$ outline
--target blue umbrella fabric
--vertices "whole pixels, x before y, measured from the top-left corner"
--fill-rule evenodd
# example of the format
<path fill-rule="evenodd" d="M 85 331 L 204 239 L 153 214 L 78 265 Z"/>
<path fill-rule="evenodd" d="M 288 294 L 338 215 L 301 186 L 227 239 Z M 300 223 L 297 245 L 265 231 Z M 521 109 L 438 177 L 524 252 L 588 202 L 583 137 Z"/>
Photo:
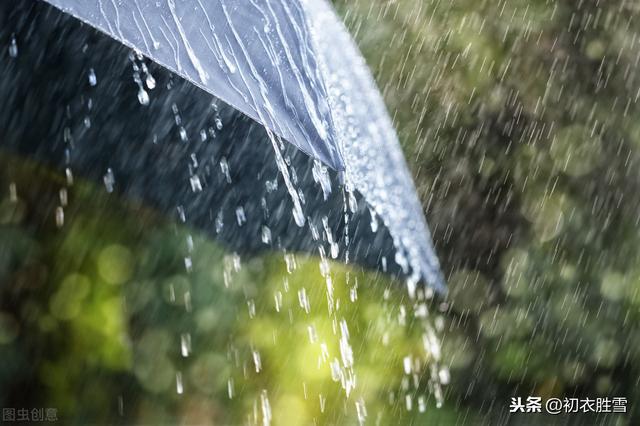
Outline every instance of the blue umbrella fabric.
<path fill-rule="evenodd" d="M 318 57 L 329 93 L 331 110 L 334 116 L 340 149 L 344 158 L 348 178 L 368 202 L 389 229 L 396 248 L 395 260 L 406 274 L 411 271 L 408 282 L 409 291 L 412 295 L 418 281 L 423 280 L 440 290 L 446 289 L 437 257 L 434 251 L 429 230 L 395 131 L 379 91 L 367 66 L 356 45 L 328 2 L 315 0 L 303 0 Z"/>
<path fill-rule="evenodd" d="M 264 125 L 302 150 L 337 170 L 342 170 L 344 165 L 337 148 L 327 103 L 327 95 L 312 51 L 309 47 L 309 36 L 302 8 L 298 0 L 213 0 L 139 0 L 121 1 L 99 0 L 45 0 L 53 5 L 98 29 L 200 87 Z"/>
<path fill-rule="evenodd" d="M 120 62 L 112 60 L 122 51 L 96 36 L 69 29 L 67 19 L 46 17 L 53 12 L 33 12 L 38 21 L 24 31 L 26 39 L 45 41 L 73 33 L 60 49 L 38 55 L 39 64 L 24 64 L 19 57 L 2 69 L 7 78 L 0 91 L 8 105 L 20 106 L 0 114 L 5 131 L 4 145 L 60 166 L 73 163 L 74 169 L 97 180 L 115 180 L 124 195 L 144 199 L 165 212 L 178 210 L 181 220 L 211 231 L 234 249 L 254 251 L 265 245 L 291 250 L 316 251 L 319 238 L 332 244 L 340 240 L 346 248 L 339 257 L 347 261 L 354 260 L 408 277 L 409 290 L 413 294 L 419 280 L 444 291 L 444 282 L 423 213 L 388 113 L 362 56 L 330 5 L 325 0 L 232 0 L 136 1 L 127 2 L 68 0 L 45 0 L 52 5 L 138 52 L 133 58 L 135 71 L 144 55 L 171 72 L 153 69 L 158 83 L 152 100 L 143 111 L 120 98 L 125 91 Z M 212 95 L 223 102 L 214 101 L 217 144 L 190 139 L 188 147 L 162 144 L 173 132 L 167 123 L 179 120 L 176 105 L 181 105 L 180 137 L 206 130 Z M 87 96 L 98 99 L 113 97 L 112 102 L 93 102 L 93 126 L 71 125 L 53 111 L 70 109 L 68 99 L 86 100 Z M 114 82 L 109 87 L 89 81 L 91 87 L 79 87 L 76 77 L 88 69 L 76 57 L 59 60 L 64 51 L 83 52 L 101 78 L 107 74 Z M 52 161 L 51 148 L 40 143 L 63 129 L 76 138 L 71 156 L 65 151 L 64 160 Z M 56 91 L 47 98 L 49 87 L 40 80 L 39 67 L 54 68 L 63 62 L 74 71 L 61 72 Z M 30 98 L 50 103 L 52 113 L 30 111 Z M 193 191 L 167 190 L 180 181 L 188 181 Z M 351 223 L 336 206 L 351 205 Z M 274 186 L 276 173 L 284 174 L 285 188 Z M 284 208 L 292 199 L 295 205 L 293 219 Z M 282 137 L 307 156 L 282 144 Z M 222 177 L 210 171 L 218 167 L 226 171 Z M 94 52 L 84 47 L 99 39 Z M 384 224 L 376 231 L 372 225 L 379 219 Z M 102 143 L 77 143 L 81 138 Z M 231 123 L 218 130 L 217 122 Z M 179 75 L 183 80 L 176 82 L 170 74 Z M 334 190 L 344 184 L 349 191 Z M 261 218 L 243 223 L 242 218 Z M 131 144 L 152 138 L 153 142 Z M 19 85 L 26 75 L 28 84 Z"/>

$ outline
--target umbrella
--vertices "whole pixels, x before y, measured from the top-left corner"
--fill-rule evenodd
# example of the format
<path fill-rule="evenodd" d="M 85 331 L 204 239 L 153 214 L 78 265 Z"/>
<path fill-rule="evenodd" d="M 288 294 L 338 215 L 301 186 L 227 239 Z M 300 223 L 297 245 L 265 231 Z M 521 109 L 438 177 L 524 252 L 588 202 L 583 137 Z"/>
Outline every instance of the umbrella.
<path fill-rule="evenodd" d="M 274 247 L 286 250 L 318 251 L 334 258 L 358 262 L 408 277 L 411 291 L 420 279 L 441 291 L 444 284 L 419 201 L 390 120 L 370 74 L 355 45 L 329 4 L 323 1 L 254 0 L 246 2 L 185 0 L 115 2 L 66 0 L 31 1 L 0 4 L 0 39 L 10 46 L 0 64 L 0 93 L 5 103 L 0 111 L 1 144 L 8 149 L 65 170 L 68 176 L 76 174 L 104 182 L 106 188 L 173 214 L 180 220 L 210 232 L 234 250 L 251 253 Z"/>

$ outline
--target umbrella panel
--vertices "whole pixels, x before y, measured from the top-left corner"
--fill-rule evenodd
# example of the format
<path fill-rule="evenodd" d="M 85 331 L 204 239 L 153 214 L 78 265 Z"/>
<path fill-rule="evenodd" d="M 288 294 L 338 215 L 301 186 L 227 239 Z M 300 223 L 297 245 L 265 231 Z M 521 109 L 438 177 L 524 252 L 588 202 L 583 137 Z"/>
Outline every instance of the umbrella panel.
<path fill-rule="evenodd" d="M 291 172 L 291 179 L 302 197 L 306 226 L 299 226 L 292 214 L 292 202 L 276 163 L 275 155 L 264 126 L 166 69 L 136 54 L 110 37 L 47 5 L 38 2 L 21 11 L 2 5 L 0 41 L 17 40 L 18 55 L 7 55 L 0 63 L 0 97 L 5 100 L 0 110 L 1 147 L 72 176 L 86 178 L 104 185 L 106 191 L 140 202 L 176 219 L 209 233 L 233 251 L 250 255 L 269 249 L 333 254 L 337 258 L 400 274 L 402 269 L 394 263 L 394 245 L 388 229 L 372 217 L 370 208 L 358 193 L 347 194 L 341 185 L 337 173 L 322 166 L 307 155 L 279 139 L 280 148 Z M 140 95 L 142 89 L 148 98 Z"/>

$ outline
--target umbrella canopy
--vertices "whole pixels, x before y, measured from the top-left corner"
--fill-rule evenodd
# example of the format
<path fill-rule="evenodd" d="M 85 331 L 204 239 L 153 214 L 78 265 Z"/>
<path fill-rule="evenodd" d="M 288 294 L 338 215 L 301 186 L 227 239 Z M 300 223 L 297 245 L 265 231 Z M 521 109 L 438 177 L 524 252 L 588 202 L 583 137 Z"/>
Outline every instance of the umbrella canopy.
<path fill-rule="evenodd" d="M 45 0 L 53 5 L 102 31 L 211 93 L 266 126 L 304 151 L 338 170 L 343 169 L 343 162 L 337 148 L 328 108 L 326 92 L 312 51 L 309 47 L 309 37 L 303 11 L 298 1 L 253 1 L 241 2 L 225 0 L 210 1 L 200 0 L 179 1 L 171 0 L 158 1 L 138 0 L 123 2 L 72 0 Z"/>
<path fill-rule="evenodd" d="M 323 1 L 293 1 L 211 2 L 193 1 L 83 2 L 79 0 L 47 0 L 66 14 L 39 2 L 24 1 L 0 6 L 0 39 L 9 42 L 9 57 L 1 62 L 0 94 L 6 101 L 0 115 L 3 146 L 65 170 L 104 182 L 107 189 L 140 200 L 214 234 L 234 250 L 253 252 L 269 247 L 322 252 L 347 261 L 353 260 L 410 277 L 410 290 L 420 279 L 441 290 L 444 286 L 421 208 L 391 123 L 377 89 L 355 45 L 329 5 Z M 345 181 L 355 192 L 340 189 Z M 281 142 L 283 137 L 300 150 Z"/>
<path fill-rule="evenodd" d="M 381 218 L 389 229 L 397 251 L 395 260 L 405 272 L 411 270 L 414 282 L 422 278 L 440 290 L 444 289 L 444 281 L 441 275 L 439 263 L 431 242 L 431 237 L 409 172 L 394 129 L 381 96 L 366 64 L 350 35 L 327 1 L 302 0 L 308 17 L 317 54 L 329 89 L 331 109 L 339 134 L 340 147 L 344 157 L 349 179 Z M 408 288 L 413 292 L 413 281 Z"/>

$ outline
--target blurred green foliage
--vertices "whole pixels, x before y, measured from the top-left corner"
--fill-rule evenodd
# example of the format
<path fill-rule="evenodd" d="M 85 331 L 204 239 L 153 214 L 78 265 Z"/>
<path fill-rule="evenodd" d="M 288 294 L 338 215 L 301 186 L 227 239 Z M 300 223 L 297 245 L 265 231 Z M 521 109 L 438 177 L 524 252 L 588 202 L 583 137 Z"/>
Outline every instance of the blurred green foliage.
<path fill-rule="evenodd" d="M 489 1 L 335 0 L 336 5 L 370 65 L 396 123 L 408 161 L 414 173 L 450 288 L 450 303 L 443 343 L 472 353 L 462 365 L 453 361 L 449 397 L 494 419 L 506 422 L 505 409 L 509 396 L 626 396 L 634 417 L 570 418 L 561 421 L 634 424 L 640 414 L 640 357 L 639 300 L 640 284 L 638 223 L 640 208 L 638 165 L 640 159 L 638 37 L 640 30 L 637 4 L 631 2 L 587 0 L 565 1 L 541 0 Z M 532 421 L 530 417 L 517 417 L 512 421 Z"/>
<path fill-rule="evenodd" d="M 451 404 L 437 409 L 430 377 L 437 365 L 424 345 L 424 323 L 414 318 L 401 286 L 374 272 L 365 272 L 305 255 L 274 253 L 246 260 L 217 246 L 210 238 L 168 221 L 142 206 L 124 202 L 77 178 L 70 188 L 61 177 L 16 157 L 1 157 L 0 186 L 11 189 L 2 198 L 0 238 L 1 279 L 0 300 L 0 346 L 4 361 L 0 367 L 0 404 L 4 407 L 53 407 L 64 424 L 111 423 L 134 424 L 261 424 L 266 418 L 277 424 L 357 424 L 359 413 L 384 425 L 396 421 L 411 423 L 415 418 L 453 420 L 460 416 Z M 357 380 L 347 397 L 344 383 Z M 65 220 L 59 219 L 62 204 Z"/>
<path fill-rule="evenodd" d="M 330 312 L 327 285 L 317 258 L 277 254 L 242 261 L 204 236 L 167 221 L 142 206 L 123 202 L 79 180 L 66 194 L 63 178 L 13 157 L 0 159 L 0 354 L 0 401 L 4 407 L 56 407 L 65 423 L 228 424 L 259 423 L 270 414 L 276 424 L 352 424 L 365 406 L 368 422 L 379 424 L 525 423 L 636 424 L 639 417 L 640 338 L 639 181 L 637 172 L 640 150 L 637 6 L 634 2 L 586 0 L 552 1 L 335 0 L 336 7 L 355 37 L 375 75 L 394 119 L 425 208 L 450 289 L 447 301 L 436 300 L 430 308 L 442 341 L 442 360 L 451 369 L 451 383 L 445 387 L 445 404 L 436 410 L 431 368 L 440 368 L 424 348 L 422 323 L 416 320 L 401 285 L 375 273 L 330 264 L 335 311 Z M 631 414 L 549 418 L 507 415 L 510 396 L 572 397 L 627 396 Z M 332 360 L 340 360 L 341 320 L 346 321 L 358 384 L 347 398 L 339 380 L 349 368 L 331 369 Z"/>

